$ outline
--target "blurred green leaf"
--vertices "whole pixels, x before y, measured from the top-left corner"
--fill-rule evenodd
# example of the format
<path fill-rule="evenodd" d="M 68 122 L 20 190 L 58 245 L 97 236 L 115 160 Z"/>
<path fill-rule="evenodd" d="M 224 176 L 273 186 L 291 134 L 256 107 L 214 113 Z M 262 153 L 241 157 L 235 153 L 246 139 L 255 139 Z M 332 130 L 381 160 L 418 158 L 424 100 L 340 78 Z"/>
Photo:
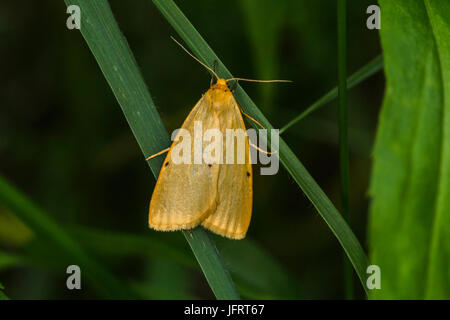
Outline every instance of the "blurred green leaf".
<path fill-rule="evenodd" d="M 244 297 L 251 299 L 278 299 L 299 297 L 297 283 L 292 273 L 284 269 L 270 253 L 249 238 L 236 242 L 218 238 L 218 245 L 232 274 L 236 278 L 237 286 Z M 186 242 L 178 241 L 168 241 L 167 237 L 160 237 L 158 233 L 150 233 L 145 235 L 105 230 L 75 225 L 66 227 L 71 237 L 79 240 L 81 245 L 90 253 L 101 258 L 114 258 L 122 260 L 128 257 L 146 257 L 153 262 L 164 261 L 174 263 L 192 270 L 199 270 L 195 260 L 185 247 Z M 27 246 L 23 256 L 0 251 L 0 270 L 27 265 L 57 270 L 64 264 L 52 259 L 52 253 L 48 256 L 44 256 L 46 249 L 38 239 L 31 238 L 31 243 Z M 141 282 L 132 285 L 144 298 L 161 298 L 154 294 L 158 285 Z M 174 300 L 178 296 L 173 295 Z"/>
<path fill-rule="evenodd" d="M 302 122 L 302 125 L 297 127 L 290 132 L 290 136 L 294 138 L 298 137 L 313 142 L 317 142 L 335 147 L 338 145 L 338 124 L 332 119 L 321 117 L 317 117 L 313 115 L 308 115 L 308 121 Z M 367 131 L 363 124 L 355 122 L 352 122 L 351 126 L 349 126 L 349 143 L 350 151 L 359 156 L 364 157 L 369 157 L 372 151 L 374 138 L 374 134 Z M 320 134 L 316 134 L 319 130 Z"/>
<path fill-rule="evenodd" d="M 283 268 L 276 260 L 257 243 L 247 238 L 238 242 L 217 238 L 219 248 L 228 268 L 236 280 L 238 286 L 246 297 L 253 299 L 273 298 L 277 299 L 286 298 L 294 298 L 297 294 L 296 283 L 293 282 L 294 276 Z M 175 262 L 186 267 L 198 270 L 195 260 L 183 249 L 182 244 L 177 242 L 167 243 L 167 238 L 162 239 L 155 234 L 139 235 L 121 232 L 115 232 L 78 226 L 72 226 L 69 230 L 75 236 L 80 239 L 85 247 L 98 254 L 121 258 L 134 255 L 147 257 L 153 260 L 165 260 Z M 142 288 L 146 286 L 144 283 Z"/>
<path fill-rule="evenodd" d="M 184 266 L 193 267 L 198 266 L 195 260 L 187 250 L 189 250 L 184 241 L 185 248 L 179 243 L 168 243 L 166 237 L 164 240 L 155 233 L 151 233 L 144 235 L 90 228 L 79 226 L 70 226 L 69 232 L 81 240 L 84 246 L 97 254 L 106 256 L 121 257 L 132 255 L 149 257 L 169 260 L 180 264 Z"/>
<path fill-rule="evenodd" d="M 347 78 L 347 91 L 367 79 L 374 74 L 379 71 L 383 68 L 383 58 L 381 54 L 372 60 L 364 66 Z M 332 89 L 306 109 L 299 115 L 292 120 L 280 129 L 280 134 L 281 134 L 307 116 L 314 111 L 324 106 L 338 97 L 338 89 L 339 88 L 335 87 Z"/>
<path fill-rule="evenodd" d="M 67 231 L 56 222 L 46 213 L 36 206 L 2 177 L 0 175 L 0 203 L 6 207 L 11 212 L 17 215 L 27 226 L 31 228 L 36 236 L 44 240 L 48 248 L 48 251 L 58 255 L 60 259 L 64 259 L 71 264 L 79 265 L 94 288 L 99 293 L 106 298 L 128 298 L 136 296 L 124 286 L 111 274 L 94 260 L 88 256 L 75 240 L 68 235 Z M 61 270 L 61 274 L 65 274 L 65 270 Z"/>
<path fill-rule="evenodd" d="M 4 294 L 3 289 L 4 291 L 4 287 L 0 282 L 0 300 L 9 300 L 9 298 Z"/>
<path fill-rule="evenodd" d="M 197 299 L 197 297 L 191 294 L 190 285 L 191 274 L 189 274 L 189 270 L 180 266 L 180 265 L 170 261 L 157 259 L 159 260 L 152 260 L 147 269 L 147 272 L 143 281 L 136 282 L 135 287 L 145 299 L 176 300 L 188 300 Z"/>
<path fill-rule="evenodd" d="M 94 1 L 82 0 L 66 0 L 67 5 L 78 5 L 81 10 L 81 33 L 98 63 L 119 104 L 144 155 L 143 159 L 164 149 L 169 146 L 170 140 L 158 114 L 156 108 L 138 68 L 137 64 L 125 38 L 121 33 L 107 1 L 103 0 Z M 213 241 L 205 230 L 201 228 L 197 228 L 191 231 L 183 233 L 199 263 L 211 288 L 218 299 L 240 299 L 228 272 L 224 267 L 216 247 Z M 164 158 L 160 157 L 147 162 L 157 179 Z"/>
<path fill-rule="evenodd" d="M 441 124 L 443 124 L 442 133 L 442 147 L 440 157 L 441 162 L 440 167 L 440 179 L 438 187 L 438 194 L 436 200 L 436 211 L 433 226 L 433 230 L 430 249 L 430 264 L 427 275 L 426 298 L 433 299 L 450 298 L 450 190 L 450 1 L 428 0 L 425 3 L 437 48 L 440 65 L 440 76 L 434 82 L 437 87 L 436 83 L 442 82 L 442 92 L 443 104 L 442 109 L 443 115 Z"/>
<path fill-rule="evenodd" d="M 20 256 L 2 251 L 0 249 L 0 271 L 2 271 L 9 268 L 16 267 L 23 265 L 24 261 L 23 260 Z"/>
<path fill-rule="evenodd" d="M 252 50 L 254 67 L 256 71 L 256 79 L 276 79 L 278 72 L 278 65 L 279 35 L 282 26 L 285 21 L 284 17 L 287 7 L 286 1 L 260 0 L 256 1 L 252 0 L 242 0 L 238 2 L 241 6 L 244 16 L 244 21 L 247 25 L 248 35 Z M 274 91 L 276 87 L 272 85 L 262 85 L 258 88 L 261 93 L 261 104 L 265 110 L 269 113 L 274 109 L 273 100 Z"/>
<path fill-rule="evenodd" d="M 338 240 L 352 263 L 355 270 L 359 277 L 364 289 L 365 289 L 367 258 L 360 244 L 354 234 L 333 204 L 285 142 L 280 137 L 279 144 L 279 153 L 281 162 L 289 173 L 305 193 Z M 154 3 L 172 26 L 179 34 L 198 58 L 211 67 L 214 61 L 218 61 L 216 71 L 220 76 L 231 79 L 232 75 L 198 32 L 180 10 L 173 1 L 168 1 L 153 0 Z M 267 129 L 273 129 L 273 127 L 261 112 L 242 88 L 238 85 L 234 93 L 235 97 L 244 111 L 254 117 Z M 252 123 L 255 128 L 259 128 L 256 124 Z"/>
<path fill-rule="evenodd" d="M 15 246 L 20 246 L 28 242 L 33 236 L 31 230 L 19 219 L 16 216 L 5 210 L 1 210 L 4 208 L 0 208 L 0 242 L 4 245 Z"/>
<path fill-rule="evenodd" d="M 396 299 L 450 298 L 450 94 L 450 1 L 421 1 L 412 0 L 398 1 L 380 0 L 382 16 L 381 36 L 384 53 L 387 84 L 386 93 L 380 117 L 374 154 L 374 165 L 370 190 L 372 200 L 370 212 L 369 237 L 372 263 L 381 266 L 381 290 L 372 290 L 371 298 Z"/>

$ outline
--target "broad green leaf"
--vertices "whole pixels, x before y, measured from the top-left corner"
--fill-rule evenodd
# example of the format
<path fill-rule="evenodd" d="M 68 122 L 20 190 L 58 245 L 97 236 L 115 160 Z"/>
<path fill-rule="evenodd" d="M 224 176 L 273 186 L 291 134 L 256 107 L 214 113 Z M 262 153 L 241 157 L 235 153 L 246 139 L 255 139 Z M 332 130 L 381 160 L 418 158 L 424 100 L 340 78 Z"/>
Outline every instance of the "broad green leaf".
<path fill-rule="evenodd" d="M 370 190 L 372 201 L 370 210 L 369 237 L 372 264 L 378 265 L 381 269 L 381 290 L 372 290 L 371 298 L 395 299 L 450 298 L 450 65 L 450 1 L 428 1 L 408 0 L 402 1 L 380 0 L 382 16 L 381 36 L 387 83 L 385 97 L 380 117 L 374 153 L 374 165 Z"/>
<path fill-rule="evenodd" d="M 442 89 L 441 98 L 443 99 L 442 110 L 442 117 L 441 122 L 443 125 L 442 131 L 440 163 L 440 177 L 437 188 L 438 192 L 436 200 L 436 210 L 433 225 L 433 229 L 429 257 L 430 257 L 426 283 L 426 298 L 434 299 L 439 298 L 450 299 L 450 2 L 438 0 L 425 1 L 427 12 L 429 17 L 438 53 L 437 53 L 440 66 L 440 77 L 436 82 L 442 81 Z"/>

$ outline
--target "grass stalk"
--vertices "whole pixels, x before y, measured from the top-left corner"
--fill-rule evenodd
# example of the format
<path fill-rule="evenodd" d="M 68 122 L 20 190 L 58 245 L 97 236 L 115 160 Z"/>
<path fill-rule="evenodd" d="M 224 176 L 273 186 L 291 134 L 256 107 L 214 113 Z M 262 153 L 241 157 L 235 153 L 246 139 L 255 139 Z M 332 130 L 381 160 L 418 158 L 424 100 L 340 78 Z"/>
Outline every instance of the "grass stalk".
<path fill-rule="evenodd" d="M 348 115 L 347 92 L 347 82 L 346 78 L 347 66 L 347 11 L 347 7 L 346 0 L 338 0 L 337 21 L 338 19 L 338 79 L 339 113 L 339 155 L 341 191 L 341 211 L 348 224 L 351 225 L 350 209 L 349 202 L 349 159 L 348 136 Z M 345 294 L 347 299 L 353 299 L 353 285 L 351 265 L 346 257 L 344 257 L 344 270 Z"/>
<path fill-rule="evenodd" d="M 347 79 L 347 90 L 348 90 L 354 87 L 370 77 L 379 71 L 383 69 L 383 59 L 382 55 L 378 55 L 378 56 L 354 73 Z M 336 99 L 338 96 L 338 87 L 336 86 L 303 111 L 302 113 L 289 122 L 284 126 L 280 130 L 280 134 L 284 133 L 287 130 L 299 122 L 307 116 L 322 107 Z"/>

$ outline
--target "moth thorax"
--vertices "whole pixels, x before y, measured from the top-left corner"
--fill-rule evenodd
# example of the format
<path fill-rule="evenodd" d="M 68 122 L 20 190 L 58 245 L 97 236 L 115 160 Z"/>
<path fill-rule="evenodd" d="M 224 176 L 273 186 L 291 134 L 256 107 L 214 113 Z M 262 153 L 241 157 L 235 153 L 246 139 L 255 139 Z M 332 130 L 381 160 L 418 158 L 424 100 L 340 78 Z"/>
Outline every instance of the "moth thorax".
<path fill-rule="evenodd" d="M 217 109 L 221 109 L 225 108 L 229 105 L 232 95 L 230 91 L 226 91 L 218 89 L 214 89 L 211 93 L 211 99 L 213 107 Z"/>
<path fill-rule="evenodd" d="M 232 95 L 227 86 L 223 88 L 215 85 L 208 90 L 207 95 L 211 103 L 211 106 L 216 109 L 222 109 L 229 105 Z"/>

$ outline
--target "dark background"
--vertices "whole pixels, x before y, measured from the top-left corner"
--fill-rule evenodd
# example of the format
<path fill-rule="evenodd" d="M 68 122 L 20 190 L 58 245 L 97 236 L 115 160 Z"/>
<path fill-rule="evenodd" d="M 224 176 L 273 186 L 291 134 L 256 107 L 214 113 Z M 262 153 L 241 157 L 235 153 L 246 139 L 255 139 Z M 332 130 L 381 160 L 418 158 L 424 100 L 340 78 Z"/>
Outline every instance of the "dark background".
<path fill-rule="evenodd" d="M 158 233 L 147 228 L 148 207 L 155 181 L 117 103 L 94 58 L 79 31 L 66 29 L 66 8 L 63 0 L 20 2 L 3 0 L 0 4 L 0 68 L 1 72 L 0 119 L 0 173 L 60 222 L 96 229 L 137 234 Z M 241 83 L 243 87 L 274 126 L 280 128 L 337 84 L 336 2 L 328 0 L 277 1 L 281 7 L 273 11 L 271 1 L 260 1 L 258 7 L 248 1 L 205 1 L 176 1 L 180 8 L 235 76 L 260 79 L 291 79 L 293 84 L 271 84 Z M 294 277 L 298 291 L 292 298 L 343 298 L 343 251 L 329 229 L 288 173 L 282 167 L 276 176 L 259 176 L 259 170 L 254 170 L 254 204 L 252 220 L 247 237 L 257 243 Z M 151 1 L 138 0 L 126 1 L 112 0 L 110 4 L 121 29 L 127 39 L 168 132 L 179 127 L 190 110 L 208 87 L 210 79 L 209 73 L 188 56 L 170 39 L 170 34 L 180 39 Z M 378 73 L 349 92 L 349 123 L 352 229 L 365 246 L 368 201 L 367 192 L 371 167 L 371 153 L 384 86 L 384 76 Z M 333 102 L 309 116 L 282 135 L 286 141 L 336 206 L 340 208 L 337 115 L 337 103 Z M 120 279 L 148 283 L 158 288 L 150 298 L 213 298 L 212 294 L 202 274 L 185 268 L 167 259 L 152 259 L 132 256 L 108 260 L 109 266 Z M 96 294 L 87 287 L 82 293 L 69 292 L 65 287 L 65 270 L 59 273 L 43 267 L 0 268 L 0 279 L 12 298 L 96 298 Z M 376 1 L 350 1 L 348 5 L 348 74 L 353 73 L 381 52 L 378 31 L 366 29 L 366 8 Z M 0 228 L 0 249 L 13 253 L 30 252 L 31 232 L 16 221 Z M 180 232 L 156 234 L 159 239 L 178 245 L 192 255 Z M 362 291 L 355 278 L 355 291 L 362 298 Z M 48 251 L 44 259 L 58 259 Z M 233 241 L 214 236 L 220 243 Z M 232 247 L 239 251 L 239 242 L 233 242 Z M 0 216 L 11 215 L 0 208 Z M 12 221 L 10 216 L 0 221 Z"/>

